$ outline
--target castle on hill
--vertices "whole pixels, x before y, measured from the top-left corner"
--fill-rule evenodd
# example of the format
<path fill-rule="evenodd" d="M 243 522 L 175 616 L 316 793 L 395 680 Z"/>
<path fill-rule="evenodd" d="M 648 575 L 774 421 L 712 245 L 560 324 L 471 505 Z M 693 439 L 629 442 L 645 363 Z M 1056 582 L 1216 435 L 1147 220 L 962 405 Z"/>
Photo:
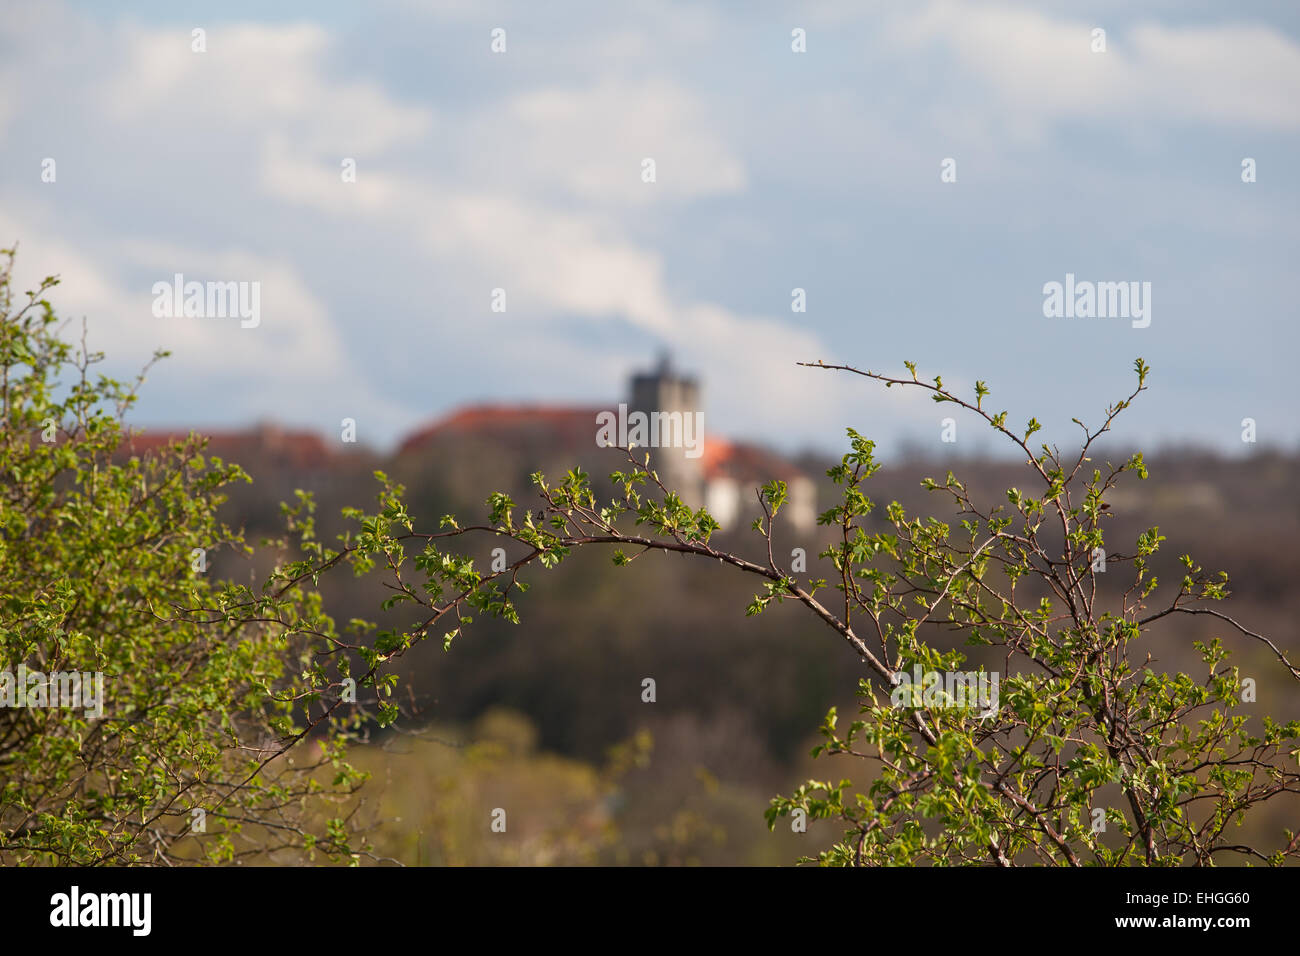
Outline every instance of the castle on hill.
<path fill-rule="evenodd" d="M 600 477 L 620 468 L 620 452 L 602 445 L 600 422 L 614 416 L 635 422 L 638 415 L 674 424 L 680 431 L 681 423 L 701 423 L 703 413 L 699 380 L 678 372 L 665 357 L 654 368 L 631 375 L 624 399 L 606 406 L 560 406 L 528 403 L 466 405 L 406 436 L 393 457 L 414 468 L 414 476 L 460 472 L 459 492 L 463 501 L 481 496 L 484 482 L 507 476 L 523 487 L 529 474 L 538 470 L 551 474 L 577 465 Z M 774 479 L 786 481 L 789 495 L 778 520 L 801 534 L 814 528 L 817 516 L 815 483 L 801 467 L 774 451 L 752 443 L 732 442 L 703 427 L 686 429 L 686 442 L 660 444 L 636 435 L 638 461 L 644 448 L 664 485 L 692 508 L 706 507 L 726 531 L 747 526 L 761 514 L 756 492 L 761 485 Z M 315 432 L 262 423 L 248 429 L 207 432 L 209 454 L 245 464 L 264 463 L 285 482 L 318 486 L 337 482 L 364 463 L 379 465 L 387 458 L 354 446 L 340 445 Z M 137 454 L 184 437 L 188 430 L 153 429 L 132 434 L 124 443 L 123 453 Z M 441 465 L 450 459 L 462 463 L 457 470 Z"/>
<path fill-rule="evenodd" d="M 480 404 L 463 407 L 407 437 L 400 445 L 399 454 L 419 454 L 454 438 L 472 438 L 526 449 L 530 447 L 585 460 L 601 444 L 599 424 L 618 410 L 634 420 L 637 413 L 690 423 L 703 414 L 699 379 L 678 372 L 665 356 L 655 368 L 631 375 L 625 400 L 605 407 L 522 404 Z M 800 533 L 814 528 L 817 514 L 814 482 L 799 466 L 777 453 L 754 444 L 730 441 L 704 429 L 697 446 L 687 442 L 656 447 L 648 441 L 651 465 L 667 488 L 677 492 L 687 506 L 704 507 L 728 530 L 761 514 L 755 490 L 773 478 L 787 482 L 788 498 L 780 517 Z"/>

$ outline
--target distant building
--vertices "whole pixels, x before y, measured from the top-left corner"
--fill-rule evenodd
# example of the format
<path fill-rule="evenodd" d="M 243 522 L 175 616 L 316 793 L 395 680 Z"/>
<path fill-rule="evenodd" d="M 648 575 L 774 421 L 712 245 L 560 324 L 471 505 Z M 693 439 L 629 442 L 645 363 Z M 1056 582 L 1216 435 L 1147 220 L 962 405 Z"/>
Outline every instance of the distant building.
<path fill-rule="evenodd" d="M 601 477 L 624 464 L 611 449 L 597 447 L 597 419 L 617 404 L 602 407 L 486 404 L 463 407 L 404 438 L 396 455 L 427 459 L 424 466 L 455 480 L 454 493 L 477 498 L 486 481 L 506 477 L 522 482 L 535 469 L 552 474 L 577 465 Z M 646 451 L 662 483 L 692 508 L 704 507 L 728 530 L 749 525 L 762 512 L 755 491 L 769 480 L 785 480 L 789 494 L 779 520 L 802 534 L 814 528 L 817 516 L 815 481 L 797 465 L 769 448 L 726 440 L 707 428 L 691 454 L 682 446 L 650 447 L 636 453 L 639 462 Z M 209 433 L 208 453 L 248 465 L 269 466 L 283 479 L 320 485 L 350 467 L 358 467 L 355 454 L 343 454 L 317 434 L 264 423 L 247 430 Z M 628 412 L 677 414 L 682 419 L 702 411 L 700 384 L 696 378 L 679 373 L 664 357 L 653 370 L 632 375 L 628 395 L 622 402 Z M 185 436 L 185 431 L 162 429 L 134 433 L 123 442 L 123 454 L 141 454 Z M 461 462 L 457 469 L 444 469 L 439 463 L 450 454 Z M 513 477 L 499 468 L 518 468 Z"/>
<path fill-rule="evenodd" d="M 704 462 L 705 486 L 705 507 L 727 529 L 741 522 L 747 524 L 762 514 L 756 490 L 771 480 L 781 480 L 787 483 L 787 499 L 778 517 L 778 523 L 784 521 L 800 532 L 810 531 L 815 525 L 817 517 L 816 486 L 814 481 L 794 463 L 768 450 L 749 444 L 735 444 L 719 439 L 706 440 Z"/>
<path fill-rule="evenodd" d="M 649 447 L 650 463 L 668 489 L 677 492 L 688 507 L 705 507 L 727 530 L 748 524 L 761 513 L 755 490 L 772 479 L 786 480 L 789 497 L 779 519 L 802 533 L 816 526 L 816 484 L 799 466 L 775 452 L 755 445 L 728 441 L 705 428 L 701 451 L 693 458 L 684 447 Z M 495 404 L 464 407 L 411 435 L 401 443 L 400 454 L 414 454 L 470 439 L 510 446 L 540 466 L 544 460 L 583 464 L 586 468 L 607 472 L 614 467 L 608 451 L 596 448 L 597 416 L 611 408 Z M 684 417 L 702 411 L 699 380 L 676 371 L 665 357 L 654 370 L 633 374 L 625 403 L 628 413 L 677 413 Z"/>
<path fill-rule="evenodd" d="M 695 378 L 681 375 L 674 371 L 667 355 L 662 355 L 655 371 L 633 374 L 631 381 L 630 396 L 627 402 L 629 412 L 640 412 L 647 415 L 657 412 L 677 415 L 681 421 L 702 411 L 699 383 Z M 699 508 L 705 504 L 706 478 L 700 454 L 694 457 L 687 454 L 687 449 L 680 445 L 650 449 L 651 465 L 666 487 L 677 492 L 688 507 Z"/>

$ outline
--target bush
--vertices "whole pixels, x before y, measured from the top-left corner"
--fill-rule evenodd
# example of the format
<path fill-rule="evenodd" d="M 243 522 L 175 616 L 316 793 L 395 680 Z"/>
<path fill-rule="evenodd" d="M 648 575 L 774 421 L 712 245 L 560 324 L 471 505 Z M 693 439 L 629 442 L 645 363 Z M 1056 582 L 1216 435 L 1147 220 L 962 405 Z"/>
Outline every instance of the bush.
<path fill-rule="evenodd" d="M 347 720 L 315 714 L 310 749 L 306 747 L 307 729 L 293 720 L 322 695 L 308 678 L 315 645 L 335 632 L 315 593 L 279 569 L 257 597 L 247 588 L 213 585 L 204 573 L 208 556 L 221 547 L 248 552 L 242 537 L 216 520 L 225 487 L 248 478 L 239 467 L 203 455 L 205 441 L 196 435 L 145 455 L 126 456 L 122 417 L 134 401 L 136 387 L 90 373 L 102 356 L 68 345 L 45 293 L 58 283 L 52 276 L 23 297 L 10 288 L 14 250 L 0 251 L 0 383 L 4 426 L 0 444 L 0 703 L 0 859 L 5 865 L 224 862 L 246 857 L 358 859 L 365 849 L 352 843 L 351 822 L 323 811 L 349 797 L 363 779 L 343 759 Z"/>

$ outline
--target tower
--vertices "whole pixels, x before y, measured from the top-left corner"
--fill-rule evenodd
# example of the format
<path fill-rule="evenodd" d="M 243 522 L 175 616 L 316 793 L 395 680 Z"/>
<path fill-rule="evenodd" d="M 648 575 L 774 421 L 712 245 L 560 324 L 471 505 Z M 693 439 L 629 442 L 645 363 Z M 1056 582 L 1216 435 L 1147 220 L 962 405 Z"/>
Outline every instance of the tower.
<path fill-rule="evenodd" d="M 673 368 L 668 353 L 662 353 L 656 368 L 651 371 L 634 374 L 631 380 L 631 395 L 628 403 L 629 413 L 639 411 L 648 416 L 658 413 L 676 418 L 683 422 L 702 420 L 700 402 L 700 387 L 697 379 L 680 374 Z M 675 445 L 663 445 L 650 449 L 650 465 L 659 475 L 660 479 L 669 490 L 678 492 L 684 503 L 693 508 L 703 505 L 704 487 L 702 458 L 697 447 L 693 458 L 679 440 Z"/>

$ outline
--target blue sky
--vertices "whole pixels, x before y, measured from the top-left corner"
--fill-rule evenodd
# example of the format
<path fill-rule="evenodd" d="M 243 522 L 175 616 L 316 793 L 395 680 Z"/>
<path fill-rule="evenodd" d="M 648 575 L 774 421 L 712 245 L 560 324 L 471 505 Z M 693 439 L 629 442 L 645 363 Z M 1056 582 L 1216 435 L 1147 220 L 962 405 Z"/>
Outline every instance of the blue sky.
<path fill-rule="evenodd" d="M 420 423 L 470 401 L 617 402 L 628 374 L 665 348 L 704 379 L 708 430 L 789 448 L 839 449 L 846 424 L 878 438 L 887 452 L 903 443 L 939 448 L 941 410 L 921 398 L 793 364 L 817 358 L 901 373 L 904 358 L 966 390 L 983 378 L 1014 423 L 1036 415 L 1063 446 L 1128 388 L 1136 355 L 1155 367 L 1150 389 L 1117 432 L 1148 447 L 1188 441 L 1240 453 L 1241 419 L 1256 418 L 1261 443 L 1295 447 L 1300 439 L 1290 364 L 1296 353 L 1297 173 L 1300 157 L 1300 18 L 1293 3 L 529 3 L 444 3 L 188 4 L 9 3 L 0 27 L 0 239 L 20 241 L 20 275 L 60 272 L 59 310 L 89 320 L 91 342 L 125 376 L 162 346 L 176 353 L 152 374 L 134 418 L 141 425 L 235 426 L 269 418 L 337 434 L 341 418 L 356 418 L 360 440 L 384 448 Z M 260 281 L 263 319 L 256 329 L 219 319 L 155 318 L 151 286 L 179 272 L 191 279 Z M 1151 282 L 1151 320 L 1044 318 L 1042 286 L 1069 273 L 1086 280 Z M 807 313 L 791 312 L 791 289 L 806 289 Z M 940 162 L 956 159 L 957 182 L 940 182 Z M 492 289 L 506 289 L 507 312 L 490 311 Z M 191 52 L 192 28 L 206 29 L 206 53 Z M 1256 160 L 1257 182 L 1242 183 L 1242 158 Z M 357 160 L 357 182 L 341 181 L 343 158 Z M 806 30 L 807 53 L 791 51 L 792 29 Z M 489 49 L 494 27 L 506 30 L 506 53 Z M 41 182 L 43 159 L 56 159 L 57 181 Z M 985 447 L 961 421 L 959 446 Z M 1093 29 L 1106 29 L 1106 52 L 1091 52 Z M 656 182 L 641 181 L 643 158 L 656 160 Z"/>

